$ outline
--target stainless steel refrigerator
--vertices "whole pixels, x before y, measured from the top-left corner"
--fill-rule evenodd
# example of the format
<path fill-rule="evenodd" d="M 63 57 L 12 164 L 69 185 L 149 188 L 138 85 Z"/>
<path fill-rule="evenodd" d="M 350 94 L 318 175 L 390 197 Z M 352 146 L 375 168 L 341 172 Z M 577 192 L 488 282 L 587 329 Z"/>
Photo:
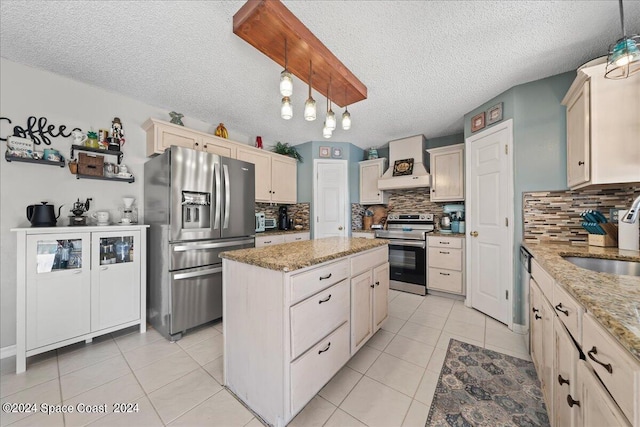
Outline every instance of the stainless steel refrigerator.
<path fill-rule="evenodd" d="M 255 246 L 255 172 L 253 164 L 208 153 L 180 147 L 172 146 L 167 151 L 145 163 L 145 222 L 150 225 L 148 251 L 148 319 L 155 329 L 172 341 L 179 340 L 187 330 L 222 316 L 222 267 L 219 252 Z"/>

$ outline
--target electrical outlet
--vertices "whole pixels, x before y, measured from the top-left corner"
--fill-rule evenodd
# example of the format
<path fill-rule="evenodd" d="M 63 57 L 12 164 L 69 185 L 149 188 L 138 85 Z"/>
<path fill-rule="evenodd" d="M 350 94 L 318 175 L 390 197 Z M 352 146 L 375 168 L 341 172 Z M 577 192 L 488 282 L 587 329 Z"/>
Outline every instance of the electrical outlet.
<path fill-rule="evenodd" d="M 616 224 L 619 222 L 619 209 L 617 209 L 613 208 L 615 209 L 610 209 L 610 222 Z"/>

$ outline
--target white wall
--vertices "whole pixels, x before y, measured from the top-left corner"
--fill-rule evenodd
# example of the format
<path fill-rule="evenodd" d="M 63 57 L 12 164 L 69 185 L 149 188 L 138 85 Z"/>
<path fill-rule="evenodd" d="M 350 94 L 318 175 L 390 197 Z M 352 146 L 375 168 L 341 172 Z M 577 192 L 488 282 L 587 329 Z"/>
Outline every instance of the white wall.
<path fill-rule="evenodd" d="M 143 177 L 143 165 L 146 159 L 146 134 L 141 127 L 142 123 L 150 117 L 168 121 L 170 108 L 157 108 L 116 93 L 111 92 L 54 74 L 26 66 L 0 58 L 0 116 L 10 118 L 13 122 L 10 126 L 4 120 L 0 125 L 0 137 L 5 138 L 13 133 L 13 126 L 18 125 L 25 128 L 28 116 L 46 117 L 49 123 L 58 126 L 64 123 L 68 130 L 78 127 L 83 130 L 109 128 L 114 117 L 120 117 L 125 131 L 126 143 L 123 148 L 124 156 L 123 163 L 129 166 L 136 180 L 133 184 L 95 180 L 77 180 L 67 168 L 15 162 L 9 163 L 4 160 L 5 142 L 0 144 L 0 240 L 0 347 L 6 347 L 16 344 L 16 237 L 10 228 L 30 226 L 25 213 L 27 205 L 46 201 L 58 207 L 64 203 L 57 226 L 68 225 L 67 216 L 74 200 L 92 198 L 91 212 L 98 210 L 108 210 L 118 219 L 118 209 L 124 196 L 134 197 L 142 221 Z M 183 121 L 187 127 L 211 133 L 223 118 L 211 124 L 184 117 Z M 51 145 L 68 158 L 72 138 L 54 138 Z M 250 140 L 247 136 L 230 131 L 230 139 L 245 142 Z"/>

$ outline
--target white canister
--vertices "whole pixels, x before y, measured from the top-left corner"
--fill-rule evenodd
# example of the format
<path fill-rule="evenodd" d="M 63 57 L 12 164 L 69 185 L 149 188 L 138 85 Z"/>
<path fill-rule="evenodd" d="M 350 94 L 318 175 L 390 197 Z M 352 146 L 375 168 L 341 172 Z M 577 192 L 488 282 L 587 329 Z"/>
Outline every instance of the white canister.
<path fill-rule="evenodd" d="M 458 232 L 464 234 L 465 232 L 465 221 L 463 220 L 461 220 L 459 221 Z"/>
<path fill-rule="evenodd" d="M 635 222 L 631 224 L 624 222 L 620 220 L 618 224 L 618 249 L 630 250 L 639 251 L 640 228 L 638 222 Z M 619 210 L 618 218 L 624 218 L 624 214 L 628 211 L 626 210 Z"/>

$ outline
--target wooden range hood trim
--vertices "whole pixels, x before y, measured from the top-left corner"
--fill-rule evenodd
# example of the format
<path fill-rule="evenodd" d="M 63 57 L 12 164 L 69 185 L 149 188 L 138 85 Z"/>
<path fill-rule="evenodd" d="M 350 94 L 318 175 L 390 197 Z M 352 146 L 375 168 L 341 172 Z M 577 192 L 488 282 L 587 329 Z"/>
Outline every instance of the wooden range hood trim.
<path fill-rule="evenodd" d="M 308 85 L 309 81 L 309 61 L 312 61 L 313 67 L 312 88 L 327 98 L 327 90 L 331 76 L 331 101 L 341 107 L 353 104 L 367 98 L 367 88 L 321 41 L 288 9 L 278 0 L 248 0 L 233 17 L 233 32 L 284 68 L 284 41 L 286 37 L 288 48 L 288 62 L 287 67 L 290 72 Z"/>

